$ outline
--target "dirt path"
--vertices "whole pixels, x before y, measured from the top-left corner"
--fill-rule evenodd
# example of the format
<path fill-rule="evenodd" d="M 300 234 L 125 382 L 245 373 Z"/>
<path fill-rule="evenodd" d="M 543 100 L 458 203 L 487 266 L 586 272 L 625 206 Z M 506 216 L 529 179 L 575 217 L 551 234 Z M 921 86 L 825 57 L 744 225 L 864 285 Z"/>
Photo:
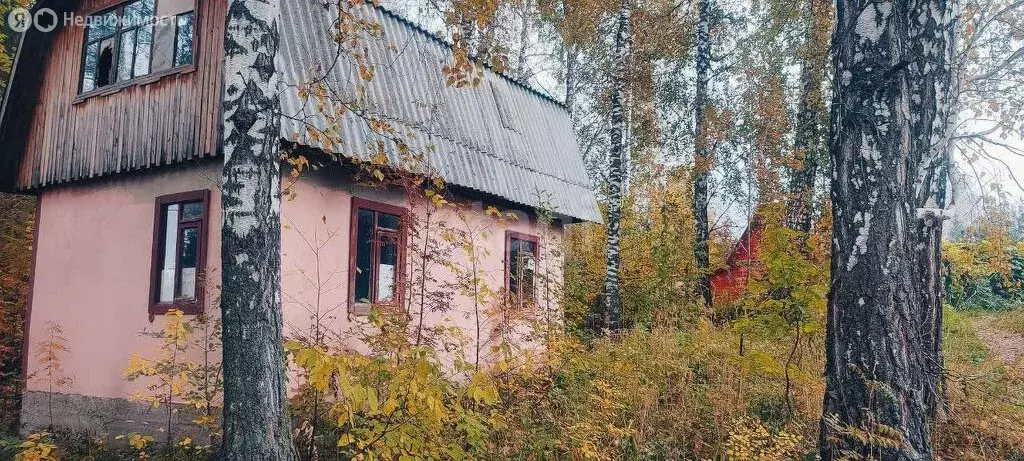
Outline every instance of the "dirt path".
<path fill-rule="evenodd" d="M 979 338 L 988 346 L 993 353 L 1005 363 L 1010 364 L 1016 363 L 1018 358 L 1024 355 L 1024 336 L 1005 331 L 993 325 L 995 318 L 991 317 L 981 317 L 973 320 L 973 325 Z"/>

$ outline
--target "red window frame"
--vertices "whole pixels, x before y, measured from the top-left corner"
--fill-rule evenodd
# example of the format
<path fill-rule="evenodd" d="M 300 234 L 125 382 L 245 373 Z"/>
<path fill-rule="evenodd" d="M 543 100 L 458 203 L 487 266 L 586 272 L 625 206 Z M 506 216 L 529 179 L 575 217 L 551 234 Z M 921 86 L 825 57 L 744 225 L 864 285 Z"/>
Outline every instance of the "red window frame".
<path fill-rule="evenodd" d="M 380 258 L 380 235 L 390 234 L 387 237 L 396 239 L 397 259 L 397 266 L 395 274 L 394 288 L 395 292 L 391 302 L 384 305 L 401 305 L 403 291 L 405 259 L 407 243 L 407 224 L 408 210 L 402 207 L 374 201 L 353 196 L 351 206 L 349 249 L 349 275 L 348 298 L 350 306 L 361 308 L 349 310 L 355 313 L 367 313 L 369 304 L 355 300 L 355 289 L 357 270 L 358 232 L 358 215 L 360 210 L 371 211 L 375 213 L 375 236 L 371 261 L 371 267 L 378 267 Z M 399 216 L 399 222 L 397 231 L 376 226 L 378 212 Z M 377 277 L 371 277 L 370 299 L 375 299 L 377 292 Z"/>
<path fill-rule="evenodd" d="M 204 279 L 207 253 L 210 191 L 206 189 L 160 196 L 156 198 L 153 231 L 154 235 L 150 283 L 149 314 L 151 322 L 156 315 L 164 315 L 171 309 L 177 309 L 188 315 L 197 315 L 203 312 L 205 289 Z M 159 298 L 161 278 L 161 268 L 164 255 L 166 227 L 164 208 L 171 205 L 192 202 L 201 202 L 203 209 L 199 218 L 179 218 L 177 240 L 179 249 L 184 229 L 191 228 L 198 228 L 198 246 L 197 250 L 195 299 L 188 301 L 160 302 Z M 175 293 L 179 288 L 181 267 L 180 260 L 181 256 L 179 251 L 175 282 Z"/>
<path fill-rule="evenodd" d="M 534 245 L 533 257 L 535 266 L 534 277 L 536 279 L 536 265 L 539 264 L 540 244 L 540 240 L 538 236 L 509 230 L 507 230 L 505 236 L 505 291 L 509 293 L 512 297 L 520 302 L 524 301 L 523 292 L 523 283 L 519 284 L 514 294 L 511 289 L 511 263 L 513 255 L 511 254 L 512 248 L 511 243 L 513 239 L 524 241 L 532 242 Z M 522 280 L 522 264 L 518 264 L 518 268 L 520 272 L 517 279 Z M 535 279 L 533 287 L 536 288 Z"/>

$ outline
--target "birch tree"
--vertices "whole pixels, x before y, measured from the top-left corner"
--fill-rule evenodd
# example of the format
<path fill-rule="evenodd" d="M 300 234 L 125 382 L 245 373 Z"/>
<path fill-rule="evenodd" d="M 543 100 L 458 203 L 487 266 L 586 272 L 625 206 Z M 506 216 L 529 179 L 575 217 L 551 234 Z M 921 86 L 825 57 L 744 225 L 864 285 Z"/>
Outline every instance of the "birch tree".
<path fill-rule="evenodd" d="M 825 117 L 825 102 L 822 83 L 827 74 L 826 69 L 829 51 L 828 36 L 832 21 L 832 2 L 825 0 L 809 0 L 806 15 L 806 26 L 801 54 L 800 97 L 794 136 L 794 166 L 790 172 L 788 213 L 787 220 L 791 228 L 805 234 L 810 231 L 813 215 L 815 184 L 819 170 L 827 160 L 825 156 L 822 131 Z"/>
<path fill-rule="evenodd" d="M 232 0 L 229 5 L 225 39 L 225 86 L 224 101 L 222 201 L 223 212 L 221 260 L 223 285 L 221 299 L 223 334 L 224 412 L 224 460 L 294 460 L 288 415 L 282 330 L 280 279 L 280 179 L 279 174 L 280 104 L 277 92 L 279 77 L 275 64 L 279 43 L 279 3 L 275 0 L 248 1 Z"/>
<path fill-rule="evenodd" d="M 709 73 L 711 57 L 710 34 L 710 0 L 698 0 L 698 21 L 696 31 L 696 84 L 694 102 L 694 124 L 695 142 L 693 212 L 695 221 L 694 256 L 698 272 L 697 290 L 707 309 L 712 307 L 712 295 L 709 275 L 710 267 L 708 207 L 709 200 L 708 181 L 709 172 L 711 165 L 710 144 L 706 131 L 706 109 L 708 94 Z"/>
<path fill-rule="evenodd" d="M 627 46 L 631 10 L 628 0 L 621 0 L 614 45 L 614 65 L 610 100 L 611 112 L 610 145 L 608 168 L 606 275 L 604 300 L 608 330 L 616 332 L 621 328 L 620 267 L 620 251 L 619 242 L 622 199 L 624 143 L 623 136 L 625 125 L 622 101 L 626 86 Z"/>
<path fill-rule="evenodd" d="M 933 289 L 931 277 L 938 275 L 937 251 L 927 245 L 941 233 L 942 188 L 947 157 L 941 140 L 947 131 L 951 6 L 944 0 L 920 0 L 907 2 L 840 0 L 837 6 L 837 25 L 833 41 L 835 71 L 830 152 L 834 170 L 831 191 L 834 224 L 826 338 L 826 389 L 820 447 L 823 460 L 857 458 L 888 460 L 932 459 L 931 410 L 935 378 L 933 350 L 937 347 L 935 299 L 922 294 Z"/>

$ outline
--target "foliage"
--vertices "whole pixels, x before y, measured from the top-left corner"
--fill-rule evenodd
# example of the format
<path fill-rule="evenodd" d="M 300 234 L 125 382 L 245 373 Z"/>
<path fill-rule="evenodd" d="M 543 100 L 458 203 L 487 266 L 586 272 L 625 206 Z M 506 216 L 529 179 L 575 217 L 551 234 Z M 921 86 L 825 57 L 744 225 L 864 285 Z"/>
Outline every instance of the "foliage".
<path fill-rule="evenodd" d="M 734 423 L 725 445 L 725 459 L 731 461 L 749 460 L 778 461 L 795 459 L 800 457 L 803 438 L 799 435 L 792 434 L 782 430 L 774 432 L 762 422 L 749 417 L 742 417 Z"/>
<path fill-rule="evenodd" d="M 211 461 L 215 459 L 208 450 L 196 450 L 189 446 L 176 445 L 166 446 L 159 444 L 152 436 L 134 432 L 109 439 L 105 436 L 72 433 L 61 430 L 50 432 L 33 433 L 26 436 L 24 440 L 10 443 L 0 441 L 0 460 L 20 461 L 20 459 L 54 461 Z M 15 450 L 10 458 L 5 457 L 4 445 L 10 446 Z M 45 453 L 48 457 L 38 457 Z"/>
<path fill-rule="evenodd" d="M 48 321 L 46 327 L 47 337 L 43 340 L 36 343 L 36 355 L 35 360 L 40 364 L 40 369 L 30 375 L 28 380 L 42 380 L 47 389 L 47 406 L 50 428 L 54 428 L 53 405 L 53 392 L 71 389 L 75 380 L 74 376 L 65 374 L 63 367 L 64 356 L 70 352 L 68 340 L 63 336 L 63 326 L 59 323 Z"/>
<path fill-rule="evenodd" d="M 987 310 L 1001 309 L 1024 300 L 1024 243 L 1013 238 L 1008 217 L 1000 213 L 991 213 L 967 229 L 962 238 L 956 241 L 942 243 L 945 272 L 945 287 L 947 302 L 957 309 L 976 308 Z"/>
<path fill-rule="evenodd" d="M 186 321 L 181 310 L 172 309 L 167 312 L 163 329 L 156 332 L 143 332 L 142 335 L 159 339 L 154 358 L 145 358 L 137 354 L 132 356 L 124 372 L 125 378 L 130 382 L 141 381 L 146 384 L 147 393 L 136 391 L 130 400 L 146 402 L 154 408 L 164 407 L 166 414 L 166 445 L 173 445 L 176 425 L 175 416 L 183 409 L 193 409 L 191 423 L 202 430 L 207 440 L 207 445 L 197 444 L 193 445 L 191 437 L 185 436 L 179 441 L 197 450 L 210 450 L 219 437 L 220 425 L 218 404 L 221 398 L 223 383 L 221 363 L 216 355 L 220 348 L 220 322 L 205 316 L 199 316 Z M 141 452 L 145 449 L 145 440 L 128 434 L 130 444 Z"/>
<path fill-rule="evenodd" d="M 21 450 L 15 457 L 15 461 L 58 461 L 57 454 L 57 446 L 50 442 L 50 434 L 45 432 L 29 434 L 22 443 L 18 446 Z"/>
<path fill-rule="evenodd" d="M 17 417 L 20 407 L 20 396 L 23 383 L 22 356 L 24 333 L 24 311 L 28 296 L 30 276 L 35 203 L 33 198 L 0 193 L 0 432 L 16 433 Z M 7 15 L 4 10 L 0 8 L 0 14 Z"/>
<path fill-rule="evenodd" d="M 346 353 L 332 354 L 322 347 L 305 347 L 297 341 L 288 341 L 285 346 L 295 363 L 308 377 L 310 386 L 329 397 L 330 415 L 338 428 L 337 446 L 344 458 L 379 459 L 475 459 L 486 443 L 487 429 L 502 423 L 489 411 L 498 398 L 495 386 L 481 374 L 473 373 L 467 383 L 458 383 L 446 377 L 432 348 L 410 344 L 407 334 L 408 326 L 401 315 L 384 315 L 376 309 L 370 315 L 371 325 L 380 332 L 363 338 L 373 351 L 370 355 Z"/>

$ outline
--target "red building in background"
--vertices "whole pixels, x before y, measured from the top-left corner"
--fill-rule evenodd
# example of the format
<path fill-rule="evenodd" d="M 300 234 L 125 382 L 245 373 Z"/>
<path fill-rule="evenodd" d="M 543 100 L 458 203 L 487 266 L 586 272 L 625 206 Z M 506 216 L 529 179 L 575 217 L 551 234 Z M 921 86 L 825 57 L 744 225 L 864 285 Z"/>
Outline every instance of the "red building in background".
<path fill-rule="evenodd" d="M 764 228 L 764 225 L 759 215 L 755 215 L 740 238 L 731 249 L 726 261 L 726 267 L 720 269 L 713 273 L 710 280 L 712 289 L 714 302 L 718 304 L 731 302 L 743 293 L 748 283 L 750 272 L 757 259 L 758 249 Z"/>

